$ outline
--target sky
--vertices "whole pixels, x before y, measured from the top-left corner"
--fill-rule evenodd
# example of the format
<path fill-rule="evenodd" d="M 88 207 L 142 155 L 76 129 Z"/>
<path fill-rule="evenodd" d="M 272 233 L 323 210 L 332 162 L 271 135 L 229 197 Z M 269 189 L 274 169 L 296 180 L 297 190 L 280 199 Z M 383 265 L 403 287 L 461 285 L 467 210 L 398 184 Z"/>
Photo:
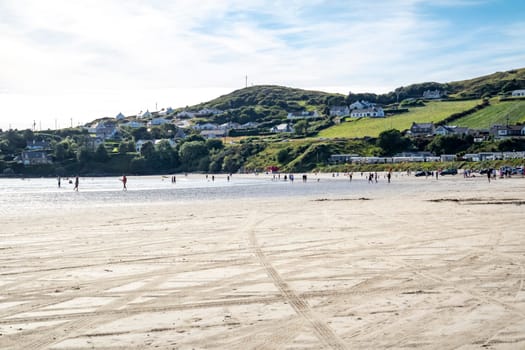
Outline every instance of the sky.
<path fill-rule="evenodd" d="M 513 0 L 226 0 L 0 0 L 0 128 L 43 130 L 81 125 L 101 117 L 115 117 L 119 112 L 133 116 L 141 111 L 183 107 L 207 101 L 246 86 L 271 84 L 346 94 L 350 91 L 384 93 L 409 84 L 433 81 L 444 83 L 525 67 L 525 0 Z"/>

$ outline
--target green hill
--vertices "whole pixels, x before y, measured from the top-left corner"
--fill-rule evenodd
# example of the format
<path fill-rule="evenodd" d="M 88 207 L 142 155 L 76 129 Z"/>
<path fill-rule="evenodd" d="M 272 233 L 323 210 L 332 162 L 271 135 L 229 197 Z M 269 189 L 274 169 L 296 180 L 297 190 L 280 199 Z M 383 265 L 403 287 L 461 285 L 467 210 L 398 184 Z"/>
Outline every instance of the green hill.
<path fill-rule="evenodd" d="M 469 109 L 480 103 L 480 100 L 469 100 L 465 101 L 437 101 L 429 102 L 423 107 L 416 107 L 410 108 L 409 112 L 385 118 L 364 118 L 352 119 L 348 118 L 348 121 L 321 131 L 317 136 L 327 138 L 358 138 L 367 136 L 376 137 L 383 131 L 390 129 L 396 129 L 402 131 L 410 128 L 412 122 L 424 123 L 425 122 L 432 122 L 437 123 L 448 117 L 452 114 L 461 112 Z"/>
<path fill-rule="evenodd" d="M 506 71 L 507 72 L 498 72 L 468 80 L 452 82 L 448 84 L 452 96 L 465 97 L 484 97 L 495 96 L 499 94 L 507 94 L 516 89 L 525 89 L 525 68 Z"/>
<path fill-rule="evenodd" d="M 221 122 L 230 121 L 242 123 L 251 121 L 258 122 L 274 122 L 285 118 L 289 112 L 310 111 L 316 110 L 321 114 L 326 111 L 328 105 L 336 103 L 344 103 L 345 96 L 340 94 L 336 94 L 317 91 L 312 91 L 279 86 L 265 85 L 254 86 L 234 91 L 229 94 L 221 96 L 213 100 L 193 106 L 189 109 L 196 110 L 204 108 L 215 108 L 228 112 L 221 116 L 213 118 L 215 122 Z"/>
<path fill-rule="evenodd" d="M 525 123 L 525 100 L 507 101 L 500 101 L 496 98 L 493 98 L 490 105 L 484 109 L 462 118 L 453 123 L 458 126 L 463 126 L 471 128 L 488 128 L 495 124 L 510 124 Z"/>

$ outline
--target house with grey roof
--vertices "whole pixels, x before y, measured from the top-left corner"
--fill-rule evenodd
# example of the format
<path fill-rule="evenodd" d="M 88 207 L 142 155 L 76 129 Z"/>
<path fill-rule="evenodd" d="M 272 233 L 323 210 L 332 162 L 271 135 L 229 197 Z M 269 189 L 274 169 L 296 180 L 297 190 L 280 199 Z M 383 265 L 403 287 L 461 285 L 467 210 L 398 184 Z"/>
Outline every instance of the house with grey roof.
<path fill-rule="evenodd" d="M 419 123 L 413 122 L 411 127 L 409 131 L 411 136 L 416 136 L 414 137 L 421 136 L 430 136 L 434 134 L 435 127 L 434 126 L 433 122 L 427 123 Z"/>
<path fill-rule="evenodd" d="M 379 107 L 371 107 L 373 108 L 355 109 L 351 111 L 350 116 L 354 118 L 365 117 L 380 118 L 385 117 L 384 111 L 383 108 Z"/>

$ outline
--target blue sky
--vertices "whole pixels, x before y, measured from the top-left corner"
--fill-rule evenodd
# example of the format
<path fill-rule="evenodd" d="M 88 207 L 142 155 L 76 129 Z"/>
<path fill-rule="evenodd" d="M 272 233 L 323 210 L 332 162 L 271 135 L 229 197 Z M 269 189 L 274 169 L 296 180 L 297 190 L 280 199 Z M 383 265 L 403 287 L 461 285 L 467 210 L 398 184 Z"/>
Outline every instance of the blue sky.
<path fill-rule="evenodd" d="M 127 115 L 148 109 L 175 108 L 206 101 L 244 86 L 246 74 L 249 85 L 274 84 L 333 92 L 388 92 L 399 86 L 428 81 L 449 82 L 512 69 L 525 67 L 525 2 L 518 0 L 446 0 L 438 1 L 404 0 L 347 1 L 297 0 L 252 1 L 248 0 L 156 0 L 152 1 L 98 0 L 0 0 L 0 105 L 2 109 L 0 128 L 30 128 L 34 120 L 42 129 L 75 125 L 122 112 Z"/>

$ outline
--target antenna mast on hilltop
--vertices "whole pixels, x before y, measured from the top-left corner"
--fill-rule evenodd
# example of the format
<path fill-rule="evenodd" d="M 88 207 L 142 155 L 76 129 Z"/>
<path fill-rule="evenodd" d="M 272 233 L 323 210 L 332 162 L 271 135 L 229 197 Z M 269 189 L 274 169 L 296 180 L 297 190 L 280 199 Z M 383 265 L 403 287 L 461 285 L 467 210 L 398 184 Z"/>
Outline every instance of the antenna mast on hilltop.
<path fill-rule="evenodd" d="M 245 79 L 245 87 L 246 89 L 248 85 L 247 80 L 248 82 L 248 77 L 246 74 Z"/>

